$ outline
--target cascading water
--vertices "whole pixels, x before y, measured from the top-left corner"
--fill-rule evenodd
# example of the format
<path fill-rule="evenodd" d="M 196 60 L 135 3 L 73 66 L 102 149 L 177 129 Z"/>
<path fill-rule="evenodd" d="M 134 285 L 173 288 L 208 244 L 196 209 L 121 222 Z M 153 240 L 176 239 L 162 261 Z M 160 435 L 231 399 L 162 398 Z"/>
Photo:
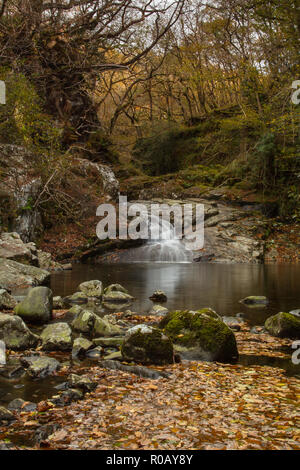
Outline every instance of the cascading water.
<path fill-rule="evenodd" d="M 175 237 L 175 228 L 170 222 L 158 217 L 152 216 L 150 226 L 150 234 L 151 232 L 151 224 L 156 224 L 160 228 L 158 236 L 147 241 L 145 245 L 125 251 L 127 252 L 120 255 L 120 259 L 125 261 L 124 256 L 127 262 L 154 262 L 177 263 L 188 263 L 193 261 L 193 253 L 189 250 L 187 250 L 183 241 Z"/>

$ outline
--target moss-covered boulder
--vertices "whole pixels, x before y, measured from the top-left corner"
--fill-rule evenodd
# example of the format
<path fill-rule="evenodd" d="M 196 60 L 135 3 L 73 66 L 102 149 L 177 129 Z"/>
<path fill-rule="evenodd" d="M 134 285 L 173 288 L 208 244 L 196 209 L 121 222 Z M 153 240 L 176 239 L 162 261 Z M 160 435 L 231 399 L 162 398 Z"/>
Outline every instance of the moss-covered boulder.
<path fill-rule="evenodd" d="M 29 357 L 25 357 L 21 358 L 21 364 L 27 368 L 27 374 L 32 378 L 44 378 L 48 376 L 53 374 L 61 368 L 60 363 L 55 358 L 51 358 L 46 356 L 31 356 Z"/>
<path fill-rule="evenodd" d="M 7 349 L 16 350 L 24 350 L 32 348 L 36 346 L 39 340 L 39 337 L 33 334 L 28 328 L 24 322 L 20 317 L 15 315 L 13 316 L 6 314 L 0 313 L 0 339 L 4 341 Z"/>
<path fill-rule="evenodd" d="M 279 312 L 279 313 L 275 315 L 268 318 L 265 323 L 265 327 L 270 334 L 277 337 L 297 339 L 300 338 L 300 318 L 290 313 L 283 312 Z"/>
<path fill-rule="evenodd" d="M 46 351 L 62 351 L 71 350 L 72 346 L 72 333 L 71 329 L 67 323 L 59 322 L 61 323 L 56 323 L 49 325 L 42 331 L 41 335 L 42 345 L 42 349 Z"/>
<path fill-rule="evenodd" d="M 212 361 L 226 362 L 234 360 L 238 357 L 238 351 L 235 336 L 233 332 L 212 309 L 206 308 L 198 311 L 178 311 L 170 312 L 161 322 L 159 326 L 164 329 L 165 334 L 169 336 L 173 342 L 175 350 L 181 354 L 184 358 L 190 359 Z"/>
<path fill-rule="evenodd" d="M 48 322 L 51 319 L 53 306 L 53 295 L 51 290 L 47 287 L 36 287 L 31 289 L 24 300 L 15 307 L 15 313 L 26 321 L 39 324 Z"/>
<path fill-rule="evenodd" d="M 90 280 L 92 281 L 87 281 L 80 284 L 79 286 L 79 290 L 89 297 L 92 297 L 101 298 L 103 291 L 103 286 L 101 281 L 97 280 Z"/>
<path fill-rule="evenodd" d="M 124 359 L 130 362 L 131 361 L 147 365 L 148 364 L 153 364 L 160 365 L 174 363 L 174 358 L 173 345 L 171 341 L 161 330 L 145 325 L 137 325 L 127 331 L 124 341 L 121 348 L 121 352 Z"/>
<path fill-rule="evenodd" d="M 76 331 L 82 333 L 90 338 L 118 336 L 122 335 L 122 331 L 120 327 L 112 324 L 106 320 L 98 316 L 94 313 L 87 310 L 82 310 L 75 318 L 72 323 L 72 328 Z"/>

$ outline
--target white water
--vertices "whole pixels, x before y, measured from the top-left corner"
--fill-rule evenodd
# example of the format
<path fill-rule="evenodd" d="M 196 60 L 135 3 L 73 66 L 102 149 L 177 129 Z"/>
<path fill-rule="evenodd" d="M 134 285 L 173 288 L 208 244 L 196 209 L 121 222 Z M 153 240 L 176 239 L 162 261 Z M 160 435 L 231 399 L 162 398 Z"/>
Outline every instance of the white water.
<path fill-rule="evenodd" d="M 183 241 L 175 237 L 175 228 L 171 223 L 158 217 L 156 219 L 152 214 L 152 222 L 157 222 L 160 228 L 158 237 L 154 239 L 150 239 L 145 245 L 131 250 L 130 261 L 135 262 L 154 262 L 177 263 L 187 263 L 192 262 L 193 254 L 191 251 L 186 249 Z"/>

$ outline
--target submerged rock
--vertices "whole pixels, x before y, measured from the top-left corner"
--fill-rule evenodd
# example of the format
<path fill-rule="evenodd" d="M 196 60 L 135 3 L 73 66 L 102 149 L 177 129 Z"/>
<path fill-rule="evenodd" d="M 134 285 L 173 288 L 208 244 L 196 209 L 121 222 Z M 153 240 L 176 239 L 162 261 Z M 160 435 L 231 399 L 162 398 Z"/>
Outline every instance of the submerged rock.
<path fill-rule="evenodd" d="M 171 339 L 174 343 L 175 350 L 181 354 L 184 358 L 190 359 L 225 362 L 235 360 L 238 356 L 238 351 L 235 336 L 233 332 L 212 309 L 203 309 L 196 311 L 177 311 L 171 312 L 161 321 L 160 326 Z"/>
<path fill-rule="evenodd" d="M 167 300 L 167 296 L 164 292 L 160 290 L 156 290 L 149 298 L 151 298 L 149 299 L 155 302 L 166 302 Z"/>
<path fill-rule="evenodd" d="M 60 363 L 55 358 L 51 358 L 46 356 L 31 356 L 27 357 L 21 357 L 21 364 L 28 368 L 26 373 L 32 378 L 44 378 L 52 374 L 60 369 L 61 367 Z"/>
<path fill-rule="evenodd" d="M 264 296 L 249 296 L 239 301 L 242 303 L 247 306 L 252 307 L 262 307 L 266 306 L 269 302 L 269 300 Z"/>
<path fill-rule="evenodd" d="M 132 361 L 144 364 L 153 364 L 160 365 L 173 363 L 174 359 L 173 346 L 171 340 L 158 329 L 142 324 L 134 327 L 127 331 L 121 349 L 122 355 L 126 361 Z"/>
<path fill-rule="evenodd" d="M 290 313 L 283 312 L 279 312 L 279 313 L 268 318 L 265 323 L 265 327 L 270 334 L 277 337 L 297 339 L 300 338 L 300 318 Z"/>
<path fill-rule="evenodd" d="M 0 314 L 0 339 L 4 341 L 7 349 L 18 350 L 23 350 L 32 348 L 36 346 L 38 342 L 39 338 L 30 331 L 24 322 L 20 317 L 16 315 L 12 316 L 7 314 Z"/>
<path fill-rule="evenodd" d="M 0 309 L 9 310 L 13 310 L 17 303 L 13 296 L 12 296 L 4 289 L 0 289 Z"/>
<path fill-rule="evenodd" d="M 67 323 L 60 322 L 62 323 L 56 323 L 49 325 L 43 330 L 41 334 L 42 346 L 42 350 L 49 351 L 55 351 L 59 350 L 62 351 L 71 350 L 72 346 L 72 333 L 71 329 Z"/>
<path fill-rule="evenodd" d="M 50 282 L 50 273 L 37 267 L 33 266 L 28 266 L 15 261 L 9 260 L 4 258 L 0 258 L 0 285 L 2 289 L 11 290 L 21 288 L 25 288 L 45 284 Z"/>
<path fill-rule="evenodd" d="M 24 300 L 15 307 L 15 313 L 25 320 L 32 323 L 44 323 L 48 322 L 51 318 L 52 314 L 53 302 L 53 296 L 52 292 L 49 288 L 40 286 L 42 287 L 36 287 L 31 289 Z"/>
<path fill-rule="evenodd" d="M 99 298 L 102 296 L 103 290 L 103 286 L 101 281 L 97 280 L 94 280 L 90 281 L 84 282 L 79 285 L 79 290 L 89 297 L 94 297 Z"/>

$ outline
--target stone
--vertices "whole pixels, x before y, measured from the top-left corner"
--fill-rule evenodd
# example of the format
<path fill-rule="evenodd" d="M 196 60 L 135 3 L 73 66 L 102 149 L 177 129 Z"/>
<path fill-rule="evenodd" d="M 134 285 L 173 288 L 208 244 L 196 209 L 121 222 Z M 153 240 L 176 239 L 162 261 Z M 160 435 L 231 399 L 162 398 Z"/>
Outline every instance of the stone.
<path fill-rule="evenodd" d="M 112 336 L 119 336 L 122 334 L 122 330 L 117 325 L 113 325 L 107 321 L 99 317 L 95 314 L 87 310 L 82 310 L 79 314 L 72 322 L 72 327 L 74 330 L 84 334 L 92 338 L 95 338 L 105 336 L 111 337 Z"/>
<path fill-rule="evenodd" d="M 51 290 L 47 287 L 40 286 L 31 289 L 24 300 L 15 307 L 15 311 L 17 315 L 18 315 L 26 321 L 40 324 L 48 322 L 51 318 L 52 314 L 53 302 L 53 295 Z"/>
<path fill-rule="evenodd" d="M 237 359 L 238 353 L 235 336 L 233 332 L 213 310 L 207 308 L 196 311 L 177 311 L 171 312 L 163 318 L 159 325 L 174 343 L 175 350 L 186 359 L 225 362 L 229 362 Z"/>
<path fill-rule="evenodd" d="M 88 303 L 88 296 L 82 292 L 77 292 L 73 294 L 64 298 L 64 303 L 67 305 L 72 305 L 74 304 L 79 305 L 83 305 Z"/>
<path fill-rule="evenodd" d="M 0 284 L 1 288 L 8 290 L 12 290 L 37 286 L 46 284 L 50 282 L 50 273 L 37 267 L 25 265 L 15 261 L 9 260 L 4 258 L 0 258 Z"/>
<path fill-rule="evenodd" d="M 120 360 L 124 359 L 121 352 L 119 351 L 112 351 L 105 355 L 104 356 L 104 360 Z"/>
<path fill-rule="evenodd" d="M 104 349 L 100 346 L 97 346 L 96 348 L 89 350 L 86 354 L 87 357 L 93 359 L 98 359 L 102 357 Z"/>
<path fill-rule="evenodd" d="M 265 328 L 270 334 L 274 336 L 283 338 L 300 339 L 300 318 L 290 313 L 283 312 L 279 312 L 279 313 L 268 318 L 265 322 Z"/>
<path fill-rule="evenodd" d="M 39 337 L 33 334 L 28 328 L 24 322 L 20 317 L 15 315 L 13 316 L 6 314 L 0 313 L 0 339 L 4 341 L 7 349 L 16 350 L 24 350 L 32 348 L 36 346 L 39 340 Z"/>
<path fill-rule="evenodd" d="M 4 258 L 20 262 L 26 264 L 31 264 L 33 260 L 33 256 L 31 251 L 29 247 L 24 243 L 18 233 L 12 232 L 14 233 L 1 233 L 0 238 L 0 258 Z"/>
<path fill-rule="evenodd" d="M 98 346 L 107 347 L 115 347 L 117 348 L 121 346 L 124 340 L 124 335 L 123 337 L 119 336 L 114 336 L 116 337 L 105 337 L 95 338 L 93 341 L 94 344 Z"/>
<path fill-rule="evenodd" d="M 56 395 L 52 397 L 49 401 L 55 405 L 56 406 L 62 407 L 68 405 L 73 401 L 77 401 L 83 398 L 84 395 L 82 391 L 78 389 L 74 389 L 70 388 L 70 389 L 63 391 L 60 395 Z M 51 439 L 51 436 L 49 436 L 49 439 Z"/>
<path fill-rule="evenodd" d="M 58 310 L 63 309 L 64 307 L 64 301 L 62 297 L 60 296 L 55 296 L 57 297 L 53 297 L 53 309 Z"/>
<path fill-rule="evenodd" d="M 27 373 L 30 377 L 35 379 L 40 378 L 41 379 L 53 374 L 61 368 L 60 363 L 55 358 L 51 358 L 46 356 L 31 356 L 27 357 L 21 357 L 21 363 L 23 366 L 28 368 Z"/>
<path fill-rule="evenodd" d="M 267 306 L 267 305 L 269 302 L 266 296 L 249 296 L 241 300 L 240 301 L 240 302 L 249 307 L 255 307 L 259 308 Z"/>
<path fill-rule="evenodd" d="M 300 317 L 300 309 L 293 309 L 295 310 L 291 310 L 289 313 L 298 317 Z"/>
<path fill-rule="evenodd" d="M 49 351 L 66 351 L 72 349 L 72 333 L 71 329 L 67 323 L 60 322 L 62 323 L 56 323 L 49 325 L 43 330 L 41 334 L 42 346 L 42 350 Z"/>
<path fill-rule="evenodd" d="M 104 294 L 108 294 L 112 292 L 122 292 L 126 294 L 129 294 L 128 290 L 123 287 L 122 285 L 118 284 L 112 284 L 110 285 L 104 289 Z"/>
<path fill-rule="evenodd" d="M 167 296 L 164 292 L 160 290 L 157 290 L 151 295 L 150 300 L 151 300 L 155 302 L 166 302 L 167 300 Z"/>
<path fill-rule="evenodd" d="M 84 282 L 79 285 L 79 290 L 89 297 L 92 297 L 101 298 L 103 291 L 103 286 L 101 281 L 97 280 L 94 280 L 90 281 Z"/>
<path fill-rule="evenodd" d="M 71 374 L 69 381 L 70 387 L 74 389 L 78 389 L 84 392 L 92 392 L 96 388 L 98 384 L 87 377 L 81 376 L 75 374 Z"/>
<path fill-rule="evenodd" d="M 155 305 L 154 305 L 148 313 L 150 315 L 163 315 L 167 314 L 169 310 L 167 308 L 157 304 Z"/>
<path fill-rule="evenodd" d="M 85 356 L 86 352 L 93 348 L 94 344 L 86 338 L 80 337 L 74 340 L 72 351 L 72 357 L 75 358 L 81 356 Z"/>
<path fill-rule="evenodd" d="M 174 355 L 172 341 L 158 329 L 153 327 L 141 324 L 129 329 L 126 334 L 121 349 L 122 355 L 126 361 L 130 362 L 132 361 L 146 365 L 151 364 L 161 365 L 173 363 L 174 361 Z"/>
<path fill-rule="evenodd" d="M 134 299 L 132 296 L 124 292 L 120 291 L 111 291 L 107 292 L 106 290 L 106 292 L 102 297 L 103 303 L 112 303 L 119 304 L 119 303 L 123 304 L 127 304 L 131 303 Z"/>
<path fill-rule="evenodd" d="M 2 406 L 0 406 L 0 422 L 2 425 L 6 423 L 8 423 L 15 420 L 16 419 L 13 413 L 4 407 Z"/>
<path fill-rule="evenodd" d="M 13 296 L 12 296 L 4 289 L 0 289 L 0 309 L 3 310 L 13 310 L 17 303 Z"/>
<path fill-rule="evenodd" d="M 9 403 L 7 408 L 11 411 L 27 412 L 31 412 L 36 410 L 37 406 L 35 403 L 29 402 L 26 401 L 20 398 L 16 398 Z"/>

